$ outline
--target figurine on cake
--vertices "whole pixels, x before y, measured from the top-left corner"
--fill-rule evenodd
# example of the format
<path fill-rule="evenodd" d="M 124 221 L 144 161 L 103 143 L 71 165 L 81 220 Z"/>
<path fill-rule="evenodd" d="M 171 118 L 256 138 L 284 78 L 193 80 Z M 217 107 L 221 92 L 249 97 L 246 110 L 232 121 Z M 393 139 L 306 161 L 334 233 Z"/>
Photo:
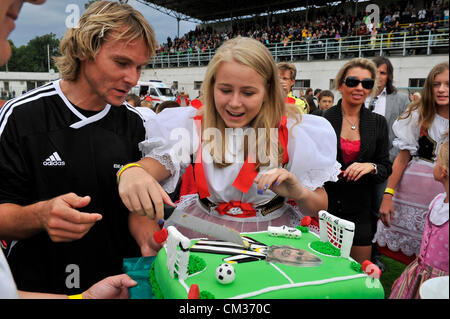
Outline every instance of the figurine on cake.
<path fill-rule="evenodd" d="M 268 49 L 258 41 L 248 38 L 238 37 L 227 41 L 219 48 L 208 66 L 201 90 L 203 94 L 201 108 L 188 107 L 167 109 L 146 121 L 147 139 L 139 144 L 144 156 L 139 162 L 127 165 L 118 175 L 119 191 L 123 202 L 130 211 L 158 220 L 163 218 L 164 203 L 174 205 L 167 194 L 174 191 L 188 166 L 192 164 L 198 193 L 182 196 L 178 204 L 186 213 L 232 228 L 240 232 L 266 231 L 269 226 L 298 226 L 304 215 L 317 217 L 318 211 L 327 209 L 328 201 L 323 185 L 328 181 L 337 181 L 341 166 L 336 160 L 336 136 L 329 122 L 321 117 L 301 113 L 293 106 L 285 103 L 275 63 Z M 203 236 L 181 227 L 176 228 L 189 239 Z M 294 200 L 296 205 L 286 204 L 289 199 Z M 165 223 L 165 227 L 172 225 L 169 218 Z"/>

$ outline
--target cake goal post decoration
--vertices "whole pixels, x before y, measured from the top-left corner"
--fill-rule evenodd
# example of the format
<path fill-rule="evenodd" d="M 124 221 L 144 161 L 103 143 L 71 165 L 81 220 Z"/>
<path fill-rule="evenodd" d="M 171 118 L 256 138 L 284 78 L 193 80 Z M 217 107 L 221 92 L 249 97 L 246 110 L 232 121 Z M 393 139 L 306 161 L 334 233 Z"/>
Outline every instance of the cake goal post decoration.
<path fill-rule="evenodd" d="M 174 226 L 170 226 L 166 229 L 168 230 L 167 245 L 167 266 L 171 277 L 174 278 L 174 274 L 177 273 L 179 279 L 184 280 L 188 277 L 189 251 L 190 244 L 190 240 L 179 232 Z"/>
<path fill-rule="evenodd" d="M 337 217 L 321 209 L 318 214 L 319 215 L 320 235 L 320 240 L 323 242 L 328 242 L 335 247 L 340 250 L 341 256 L 347 258 L 349 257 L 353 241 L 355 227 L 354 223 Z"/>

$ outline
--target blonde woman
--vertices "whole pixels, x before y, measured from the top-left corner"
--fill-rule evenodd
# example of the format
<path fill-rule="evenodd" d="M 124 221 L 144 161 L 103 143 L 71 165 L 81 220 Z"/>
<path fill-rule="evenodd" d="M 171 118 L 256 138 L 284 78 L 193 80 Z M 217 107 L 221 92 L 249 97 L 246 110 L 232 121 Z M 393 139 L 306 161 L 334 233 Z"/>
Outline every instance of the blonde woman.
<path fill-rule="evenodd" d="M 393 143 L 400 151 L 393 163 L 393 171 L 388 180 L 387 186 L 380 209 L 380 218 L 383 223 L 378 223 L 377 231 L 375 239 L 380 246 L 386 247 L 395 252 L 399 252 L 412 257 L 419 254 L 421 240 L 425 224 L 428 205 L 435 195 L 443 191 L 442 184 L 434 180 L 432 172 L 440 146 L 448 139 L 449 120 L 449 62 L 444 62 L 435 66 L 430 72 L 425 82 L 420 99 L 412 103 L 393 125 L 393 130 L 396 136 Z"/>
<path fill-rule="evenodd" d="M 329 200 L 329 212 L 332 214 L 355 223 L 355 231 L 351 256 L 360 263 L 371 258 L 371 245 L 374 232 L 372 228 L 373 222 L 371 212 L 373 187 L 387 178 L 391 172 L 391 164 L 389 160 L 388 143 L 388 132 L 386 120 L 383 116 L 372 112 L 364 107 L 364 102 L 369 95 L 374 94 L 377 87 L 377 70 L 373 62 L 363 58 L 356 58 L 346 63 L 339 71 L 335 81 L 338 90 L 342 97 L 336 105 L 326 111 L 323 116 L 332 124 L 338 140 L 337 145 L 337 159 L 343 169 L 341 179 L 335 183 L 331 182 L 324 184 Z"/>
<path fill-rule="evenodd" d="M 163 202 L 171 203 L 166 193 L 174 190 L 185 169 L 190 163 L 190 154 L 194 154 L 195 164 L 194 171 L 199 194 L 183 196 L 179 204 L 186 212 L 217 223 L 229 226 L 241 232 L 266 230 L 268 225 L 298 226 L 303 215 L 317 216 L 318 210 L 327 209 L 327 195 L 323 188 L 324 182 L 337 180 L 340 166 L 336 161 L 336 137 L 329 123 L 320 117 L 301 114 L 296 107 L 285 104 L 277 68 L 270 53 L 264 45 L 254 39 L 238 37 L 227 41 L 220 47 L 209 64 L 202 86 L 204 106 L 199 110 L 192 107 L 166 109 L 148 123 L 148 139 L 139 145 L 146 157 L 138 162 L 144 169 L 133 166 L 121 173 L 119 188 L 124 204 L 132 211 L 158 219 L 163 218 Z M 174 132 L 184 132 L 187 144 L 179 141 L 180 135 L 173 139 Z M 183 229 L 182 233 L 190 237 L 201 235 Z M 285 204 L 290 197 L 296 201 L 297 207 Z M 183 151 L 188 152 L 184 159 L 176 157 Z M 240 133 L 248 133 L 248 139 L 241 137 Z"/>

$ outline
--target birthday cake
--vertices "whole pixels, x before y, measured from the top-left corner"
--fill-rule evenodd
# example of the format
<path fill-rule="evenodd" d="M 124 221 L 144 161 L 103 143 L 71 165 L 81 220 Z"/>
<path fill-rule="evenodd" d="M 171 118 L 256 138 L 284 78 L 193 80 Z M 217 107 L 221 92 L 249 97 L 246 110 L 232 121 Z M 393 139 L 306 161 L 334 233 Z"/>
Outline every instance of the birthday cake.
<path fill-rule="evenodd" d="M 379 279 L 380 273 L 378 268 L 368 261 L 360 265 L 349 256 L 353 235 L 352 224 L 321 211 L 320 215 L 320 235 L 308 230 L 307 224 L 294 228 L 284 226 L 280 227 L 269 227 L 267 231 L 241 234 L 247 245 L 243 247 L 229 242 L 205 239 L 187 239 L 171 225 L 167 231 L 167 242 L 158 254 L 152 265 L 149 276 L 153 294 L 156 298 L 175 299 L 229 299 L 244 299 L 248 298 L 273 299 L 384 299 L 384 291 Z"/>

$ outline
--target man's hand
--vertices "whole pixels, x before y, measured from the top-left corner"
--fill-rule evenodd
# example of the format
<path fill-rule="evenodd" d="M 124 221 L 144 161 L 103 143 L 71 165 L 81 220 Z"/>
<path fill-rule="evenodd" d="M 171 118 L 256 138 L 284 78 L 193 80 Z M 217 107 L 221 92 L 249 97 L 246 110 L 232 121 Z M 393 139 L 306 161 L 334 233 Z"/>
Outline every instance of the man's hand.
<path fill-rule="evenodd" d="M 96 222 L 102 219 L 102 215 L 95 213 L 86 213 L 78 211 L 77 209 L 87 206 L 91 199 L 89 196 L 81 197 L 73 193 L 68 193 L 49 200 L 43 203 L 43 208 L 39 213 L 42 226 L 47 232 L 53 242 L 68 242 L 80 239 L 85 235 Z"/>
<path fill-rule="evenodd" d="M 108 277 L 95 284 L 83 293 L 82 294 L 83 299 L 129 299 L 128 288 L 136 286 L 137 282 L 133 280 L 126 274 L 119 275 Z"/>
<path fill-rule="evenodd" d="M 152 256 L 156 256 L 158 252 L 162 247 L 162 245 L 155 242 L 153 235 L 161 229 L 157 221 L 151 219 L 146 216 L 141 216 L 135 213 L 130 213 L 128 220 L 129 224 L 129 228 L 130 232 L 135 239 L 140 248 L 143 257 Z"/>

